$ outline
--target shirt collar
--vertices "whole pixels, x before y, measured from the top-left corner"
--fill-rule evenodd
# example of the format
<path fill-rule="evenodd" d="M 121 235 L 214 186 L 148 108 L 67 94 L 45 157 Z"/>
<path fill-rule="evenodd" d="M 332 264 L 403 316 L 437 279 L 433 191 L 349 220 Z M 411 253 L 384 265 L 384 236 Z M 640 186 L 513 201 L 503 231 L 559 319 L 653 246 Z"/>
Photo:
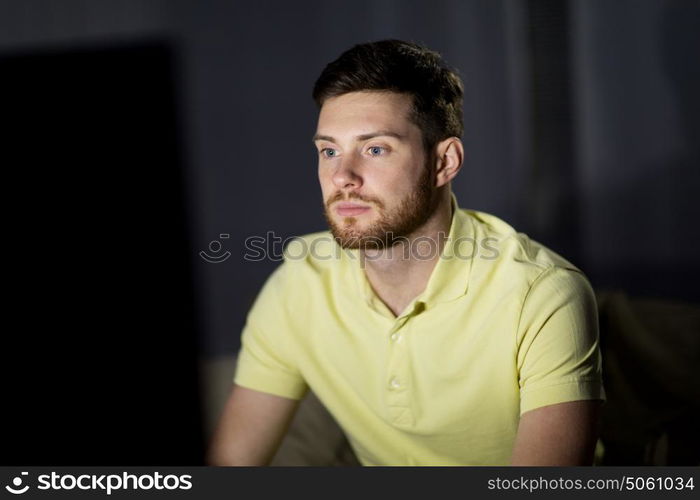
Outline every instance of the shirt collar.
<path fill-rule="evenodd" d="M 476 251 L 476 240 L 474 236 L 474 226 L 468 214 L 460 209 L 455 195 L 451 192 L 451 200 L 452 216 L 450 228 L 441 256 L 432 272 L 425 290 L 415 298 L 409 306 L 402 312 L 400 317 L 411 315 L 414 311 L 428 308 L 437 303 L 452 301 L 462 296 L 467 292 L 469 275 L 471 270 L 472 261 Z M 352 250 L 344 257 L 349 257 L 349 266 L 361 293 L 367 304 L 382 315 L 393 315 L 388 308 L 376 295 L 372 289 L 360 264 L 358 250 Z"/>
<path fill-rule="evenodd" d="M 435 303 L 448 302 L 456 299 L 467 293 L 468 281 L 473 258 L 476 252 L 476 242 L 473 224 L 468 214 L 460 209 L 455 194 L 451 193 L 452 220 L 449 233 L 440 258 L 432 272 L 425 290 L 415 300 L 424 303 L 427 308 Z"/>

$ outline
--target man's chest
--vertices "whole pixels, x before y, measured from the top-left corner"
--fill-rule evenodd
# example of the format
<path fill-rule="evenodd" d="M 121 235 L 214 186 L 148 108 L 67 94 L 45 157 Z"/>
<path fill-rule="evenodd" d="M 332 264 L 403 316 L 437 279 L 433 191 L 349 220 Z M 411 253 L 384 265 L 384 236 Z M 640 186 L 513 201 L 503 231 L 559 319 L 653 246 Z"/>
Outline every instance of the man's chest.
<path fill-rule="evenodd" d="M 412 313 L 393 319 L 378 313 L 370 308 L 352 313 L 340 304 L 317 304 L 312 314 L 315 318 L 312 328 L 300 326 L 305 331 L 297 333 L 303 346 L 299 353 L 302 373 L 314 391 L 333 400 L 332 405 L 365 405 L 393 426 L 429 431 L 436 429 L 459 429 L 470 423 L 464 414 L 481 412 L 479 401 L 490 400 L 491 404 L 513 407 L 513 399 L 517 397 L 518 384 L 515 363 L 515 313 L 503 309 L 473 311 L 463 303 L 461 307 L 437 307 L 423 310 L 419 307 Z M 344 400 L 339 400 L 339 394 L 344 394 Z"/>

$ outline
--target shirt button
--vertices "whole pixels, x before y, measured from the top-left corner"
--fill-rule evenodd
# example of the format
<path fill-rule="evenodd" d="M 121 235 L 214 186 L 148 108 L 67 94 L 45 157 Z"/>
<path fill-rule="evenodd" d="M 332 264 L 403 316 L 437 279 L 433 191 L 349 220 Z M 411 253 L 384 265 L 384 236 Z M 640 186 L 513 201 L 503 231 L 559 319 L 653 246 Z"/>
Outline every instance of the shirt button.
<path fill-rule="evenodd" d="M 390 337 L 390 339 L 394 342 L 398 342 L 401 337 L 402 336 L 398 333 L 393 333 Z"/>
<path fill-rule="evenodd" d="M 390 381 L 390 387 L 394 389 L 397 389 L 401 387 L 401 385 L 398 379 L 394 377 Z"/>

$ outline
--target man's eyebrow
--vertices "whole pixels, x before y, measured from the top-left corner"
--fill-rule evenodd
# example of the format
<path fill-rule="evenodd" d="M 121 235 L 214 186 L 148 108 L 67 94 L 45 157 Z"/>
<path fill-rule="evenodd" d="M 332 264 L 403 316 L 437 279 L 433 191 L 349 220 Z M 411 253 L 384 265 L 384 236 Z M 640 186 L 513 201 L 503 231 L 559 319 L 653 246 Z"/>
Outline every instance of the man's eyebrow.
<path fill-rule="evenodd" d="M 363 141 L 377 137 L 386 136 L 395 138 L 399 140 L 405 139 L 405 135 L 400 134 L 396 132 L 389 130 L 381 130 L 373 132 L 367 134 L 363 134 L 355 137 L 355 140 L 359 141 Z M 336 142 L 336 139 L 330 136 L 323 135 L 319 134 L 315 134 L 312 139 L 313 143 L 314 142 L 321 140 L 332 142 Z"/>

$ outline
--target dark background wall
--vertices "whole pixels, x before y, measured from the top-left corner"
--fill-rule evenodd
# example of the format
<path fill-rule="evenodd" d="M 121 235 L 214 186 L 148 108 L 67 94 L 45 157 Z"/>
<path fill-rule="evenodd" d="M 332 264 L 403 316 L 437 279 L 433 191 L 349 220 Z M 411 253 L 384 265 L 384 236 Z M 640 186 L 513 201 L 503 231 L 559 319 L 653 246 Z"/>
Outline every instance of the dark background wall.
<path fill-rule="evenodd" d="M 58 2 L 0 1 L 0 56 L 62 48 L 110 47 L 156 40 L 174 53 L 173 83 L 178 109 L 182 161 L 185 166 L 201 329 L 200 345 L 203 355 L 235 353 L 246 312 L 276 261 L 245 262 L 244 238 L 273 231 L 282 238 L 324 229 L 311 137 L 317 113 L 309 94 L 322 66 L 354 43 L 392 37 L 419 41 L 441 52 L 465 80 L 465 168 L 453 185 L 462 206 L 494 213 L 575 261 L 591 278 L 595 287 L 621 289 L 633 295 L 698 300 L 700 238 L 697 232 L 700 153 L 700 79 L 697 65 L 699 1 L 521 1 L 513 0 L 241 2 L 207 1 L 109 1 L 77 0 Z M 207 263 L 196 254 L 217 239 L 231 256 L 219 263 Z"/>

